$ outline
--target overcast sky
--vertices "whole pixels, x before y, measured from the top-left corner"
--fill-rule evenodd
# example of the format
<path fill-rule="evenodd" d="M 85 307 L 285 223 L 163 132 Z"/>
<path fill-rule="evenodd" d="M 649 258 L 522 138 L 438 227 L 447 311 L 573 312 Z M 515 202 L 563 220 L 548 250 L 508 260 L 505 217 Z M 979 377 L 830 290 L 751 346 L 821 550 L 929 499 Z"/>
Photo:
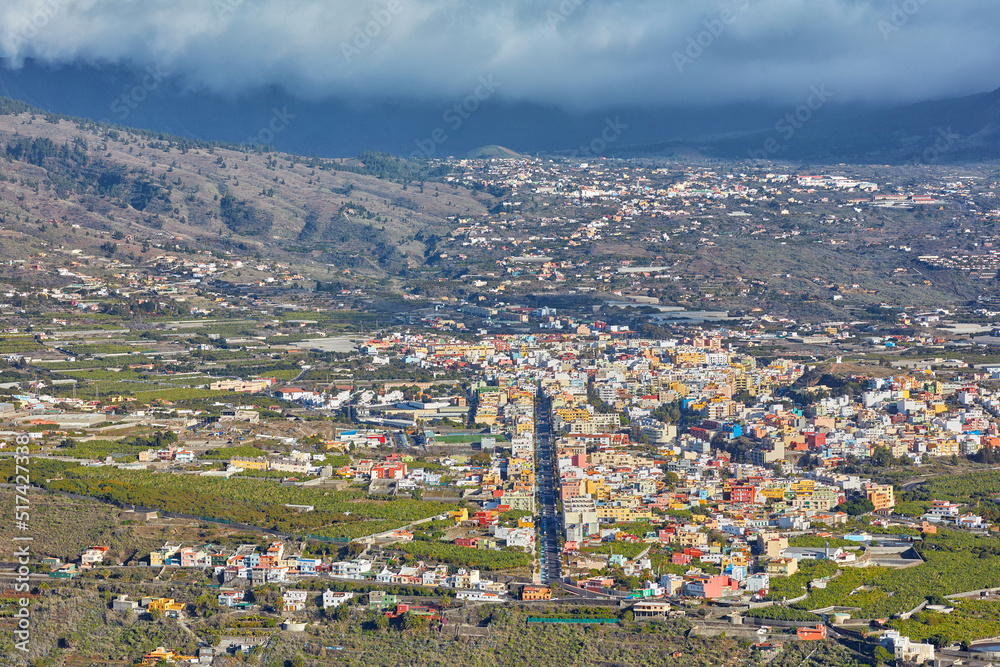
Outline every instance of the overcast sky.
<path fill-rule="evenodd" d="M 474 93 L 481 77 L 492 77 L 499 99 L 553 104 L 570 109 L 594 109 L 625 104 L 678 105 L 743 102 L 802 103 L 812 86 L 825 85 L 840 102 L 898 103 L 986 91 L 1000 87 L 1000 3 L 996 0 L 37 0 L 0 0 L 0 55 L 8 67 L 16 67 L 29 58 L 52 64 L 82 63 L 156 68 L 193 90 L 239 95 L 277 84 L 300 97 L 448 100 Z M 358 35 L 367 28 L 372 37 Z"/>

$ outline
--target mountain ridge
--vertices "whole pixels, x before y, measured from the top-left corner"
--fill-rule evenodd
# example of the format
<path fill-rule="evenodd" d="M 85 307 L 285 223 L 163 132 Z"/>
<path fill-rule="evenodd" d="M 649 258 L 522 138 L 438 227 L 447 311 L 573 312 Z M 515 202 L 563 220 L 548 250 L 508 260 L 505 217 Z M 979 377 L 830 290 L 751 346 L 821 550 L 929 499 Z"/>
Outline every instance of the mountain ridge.
<path fill-rule="evenodd" d="M 871 111 L 848 117 L 824 118 L 822 107 L 814 112 L 804 105 L 777 119 L 771 128 L 721 137 L 703 137 L 688 141 L 670 141 L 653 144 L 628 146 L 615 151 L 615 155 L 636 157 L 661 155 L 670 156 L 694 151 L 705 157 L 744 160 L 786 160 L 899 164 L 918 163 L 933 164 L 1000 159 L 1000 88 L 991 91 L 957 98 L 925 101 L 886 110 Z M 796 116 L 805 107 L 809 112 Z"/>
<path fill-rule="evenodd" d="M 0 175 L 0 221 L 5 231 L 0 246 L 9 259 L 24 258 L 68 245 L 88 255 L 112 257 L 131 263 L 146 261 L 168 247 L 184 251 L 236 252 L 247 257 L 268 257 L 297 268 L 301 275 L 320 279 L 336 269 L 374 276 L 398 275 L 423 268 L 435 238 L 448 233 L 456 216 L 483 214 L 496 203 L 493 196 L 455 183 L 447 185 L 434 180 L 450 168 L 422 165 L 372 151 L 351 159 L 332 160 L 297 156 L 264 149 L 199 141 L 44 113 L 15 101 L 0 100 Z"/>

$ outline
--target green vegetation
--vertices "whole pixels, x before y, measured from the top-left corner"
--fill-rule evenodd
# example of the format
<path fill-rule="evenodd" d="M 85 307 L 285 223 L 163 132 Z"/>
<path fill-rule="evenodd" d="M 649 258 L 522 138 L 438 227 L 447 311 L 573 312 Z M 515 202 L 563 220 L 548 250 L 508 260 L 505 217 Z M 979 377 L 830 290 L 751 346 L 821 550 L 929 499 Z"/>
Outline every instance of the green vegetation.
<path fill-rule="evenodd" d="M 313 489 L 283 486 L 273 480 L 243 477 L 226 479 L 120 470 L 109 467 L 93 468 L 64 464 L 60 468 L 46 461 L 53 474 L 46 474 L 37 469 L 33 478 L 48 489 L 85 495 L 120 505 L 133 504 L 186 514 L 221 519 L 293 533 L 337 537 L 358 537 L 394 529 L 420 519 L 427 518 L 455 508 L 450 504 L 404 499 L 368 499 L 363 491 L 330 492 Z M 316 511 L 299 514 L 286 508 L 284 504 L 313 505 Z M 0 478 L 13 476 L 12 460 L 0 461 Z M 54 479 L 56 470 L 62 471 L 63 479 Z"/>
<path fill-rule="evenodd" d="M 74 362 L 33 362 L 32 366 L 62 374 L 66 371 L 72 370 L 91 369 L 102 368 L 107 366 L 107 361 L 102 359 L 88 359 L 86 360 L 78 360 Z"/>
<path fill-rule="evenodd" d="M 36 340 L 33 336 L 26 335 L 24 336 L 6 336 L 0 337 L 0 355 L 5 355 L 22 354 L 39 350 L 44 348 L 43 344 Z"/>
<path fill-rule="evenodd" d="M 781 606 L 773 606 L 748 610 L 742 614 L 747 617 L 775 620 L 806 622 L 813 622 L 818 623 L 822 621 L 822 617 L 807 611 Z"/>
<path fill-rule="evenodd" d="M 100 440 L 95 440 L 82 443 L 74 443 L 70 445 L 61 445 L 57 453 L 59 456 L 63 456 L 84 459 L 102 460 L 110 455 L 119 461 L 127 462 L 137 460 L 138 453 L 148 449 L 148 447 L 131 445 L 116 441 Z"/>
<path fill-rule="evenodd" d="M 273 224 L 273 215 L 261 210 L 245 201 L 238 199 L 227 193 L 220 199 L 220 217 L 224 224 L 235 233 L 250 236 L 258 236 L 269 232 Z"/>
<path fill-rule="evenodd" d="M 829 561 L 813 561 L 805 560 L 800 563 L 798 571 L 790 577 L 771 577 L 768 599 L 778 601 L 796 598 L 806 593 L 808 582 L 814 579 L 828 578 L 837 573 L 838 569 L 837 565 Z"/>
<path fill-rule="evenodd" d="M 442 641 L 442 633 L 435 628 L 398 632 L 366 615 L 359 628 L 357 616 L 346 628 L 338 623 L 317 625 L 313 644 L 343 646 L 344 650 L 336 652 L 336 660 L 352 667 L 392 667 L 402 663 L 417 665 L 493 665 L 500 667 L 543 665 L 550 667 L 588 667 L 592 665 L 613 665 L 617 667 L 717 667 L 721 665 L 745 664 L 753 653 L 748 645 L 727 637 L 705 638 L 690 634 L 691 625 L 686 619 L 634 622 L 627 611 L 621 614 L 622 623 L 596 626 L 526 623 L 527 617 L 559 618 L 571 614 L 569 608 L 557 605 L 533 605 L 530 610 L 497 606 L 470 611 L 462 622 L 489 627 L 489 639 L 471 642 Z M 834 642 L 788 642 L 770 667 L 857 667 L 860 663 L 845 649 Z M 319 648 L 302 653 L 301 641 L 282 632 L 269 646 L 269 657 L 274 665 L 291 664 L 295 657 L 303 658 L 306 664 L 324 665 L 330 661 L 330 651 L 324 659 Z M 391 643 L 392 651 L 384 648 Z"/>
<path fill-rule="evenodd" d="M 240 446 L 225 447 L 209 450 L 200 456 L 201 459 L 214 460 L 228 460 L 234 457 L 248 457 L 252 458 L 264 456 L 265 452 L 257 448 L 250 445 L 238 445 Z"/>
<path fill-rule="evenodd" d="M 835 510 L 845 512 L 849 515 L 854 516 L 858 516 L 870 513 L 874 510 L 874 504 L 866 498 L 857 498 L 838 505 Z"/>
<path fill-rule="evenodd" d="M 926 562 L 922 565 L 904 569 L 893 569 L 877 567 L 859 569 L 846 567 L 837 578 L 829 581 L 826 588 L 811 591 L 808 598 L 794 606 L 801 609 L 814 609 L 834 605 L 859 607 L 861 617 L 884 618 L 914 608 L 923 600 L 934 595 L 945 595 L 984 588 L 1000 587 L 1000 539 L 979 537 L 954 531 L 942 531 L 936 535 L 927 536 L 924 545 L 915 545 Z M 773 579 L 770 597 L 780 599 L 780 594 L 776 596 L 779 579 Z M 794 578 L 801 579 L 798 573 Z"/>
<path fill-rule="evenodd" d="M 189 401 L 197 399 L 208 399 L 224 401 L 233 401 L 235 396 L 233 392 L 223 391 L 215 391 L 207 389 L 178 389 L 163 389 L 138 391 L 134 392 L 134 396 L 140 400 L 149 402 L 157 399 L 165 401 L 174 402 Z"/>
<path fill-rule="evenodd" d="M 895 513 L 903 516 L 914 517 L 919 517 L 928 511 L 931 505 L 930 501 L 910 501 L 898 503 L 894 509 Z"/>
<path fill-rule="evenodd" d="M 414 541 L 400 544 L 393 547 L 419 559 L 436 561 L 489 571 L 508 570 L 527 568 L 530 564 L 530 558 L 528 554 L 518 550 L 504 550 L 500 551 L 484 550 L 458 546 L 450 543 L 438 542 Z"/>
<path fill-rule="evenodd" d="M 955 603 L 955 609 L 950 615 L 931 611 L 924 611 L 907 620 L 895 620 L 890 622 L 891 626 L 918 642 L 928 641 L 940 647 L 962 642 L 967 642 L 1000 635 L 1000 602 L 972 600 Z"/>
<path fill-rule="evenodd" d="M 534 617 L 543 617 L 547 619 L 585 619 L 589 618 L 610 619 L 621 619 L 627 610 L 623 611 L 618 611 L 614 608 L 599 606 L 591 607 L 578 607 L 565 609 L 558 611 L 546 611 L 540 614 L 535 614 Z"/>
<path fill-rule="evenodd" d="M 148 351 L 137 348 L 129 345 L 109 343 L 99 343 L 93 344 L 77 343 L 63 344 L 62 349 L 72 356 L 98 355 L 121 354 L 125 355 L 135 353 L 144 353 Z"/>
<path fill-rule="evenodd" d="M 989 499 L 1000 495 L 1000 469 L 978 472 L 971 472 L 934 478 L 921 485 L 918 489 L 921 500 L 939 499 L 972 504 L 981 499 Z"/>
<path fill-rule="evenodd" d="M 102 459 L 111 456 L 120 461 L 135 461 L 139 453 L 150 449 L 159 450 L 177 441 L 177 436 L 171 432 L 158 432 L 147 437 L 135 436 L 118 441 L 98 440 L 79 442 L 67 439 L 61 443 L 57 453 L 61 456 L 89 459 Z"/>

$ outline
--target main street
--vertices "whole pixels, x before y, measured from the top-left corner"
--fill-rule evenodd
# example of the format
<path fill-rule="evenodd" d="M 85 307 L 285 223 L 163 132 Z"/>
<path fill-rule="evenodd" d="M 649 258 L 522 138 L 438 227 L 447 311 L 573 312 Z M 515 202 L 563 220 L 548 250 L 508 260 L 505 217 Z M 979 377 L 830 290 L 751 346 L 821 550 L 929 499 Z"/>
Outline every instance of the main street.
<path fill-rule="evenodd" d="M 554 445 L 551 428 L 549 401 L 541 394 L 536 404 L 537 444 L 538 448 L 537 467 L 538 500 L 539 506 L 537 511 L 540 521 L 540 542 L 539 547 L 542 581 L 548 583 L 561 580 L 562 573 L 560 548 L 561 520 L 557 506 Z"/>

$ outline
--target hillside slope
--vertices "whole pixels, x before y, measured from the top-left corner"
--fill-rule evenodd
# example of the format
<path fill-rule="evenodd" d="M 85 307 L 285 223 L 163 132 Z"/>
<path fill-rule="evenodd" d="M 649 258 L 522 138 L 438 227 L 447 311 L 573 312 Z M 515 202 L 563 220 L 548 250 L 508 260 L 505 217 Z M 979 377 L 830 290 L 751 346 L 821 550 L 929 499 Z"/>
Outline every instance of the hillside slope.
<path fill-rule="evenodd" d="M 111 238 L 120 254 L 140 262 L 165 243 L 285 260 L 305 271 L 325 275 L 331 265 L 384 276 L 422 265 L 428 248 L 424 241 L 448 233 L 459 217 L 482 215 L 493 203 L 492 198 L 459 185 L 441 183 L 441 175 L 387 155 L 368 153 L 355 160 L 323 160 L 231 146 L 206 144 L 153 133 L 24 111 L 10 103 L 0 119 L 0 184 L 0 242 L 7 257 L 15 260 L 49 246 L 65 246 L 97 253 Z"/>

